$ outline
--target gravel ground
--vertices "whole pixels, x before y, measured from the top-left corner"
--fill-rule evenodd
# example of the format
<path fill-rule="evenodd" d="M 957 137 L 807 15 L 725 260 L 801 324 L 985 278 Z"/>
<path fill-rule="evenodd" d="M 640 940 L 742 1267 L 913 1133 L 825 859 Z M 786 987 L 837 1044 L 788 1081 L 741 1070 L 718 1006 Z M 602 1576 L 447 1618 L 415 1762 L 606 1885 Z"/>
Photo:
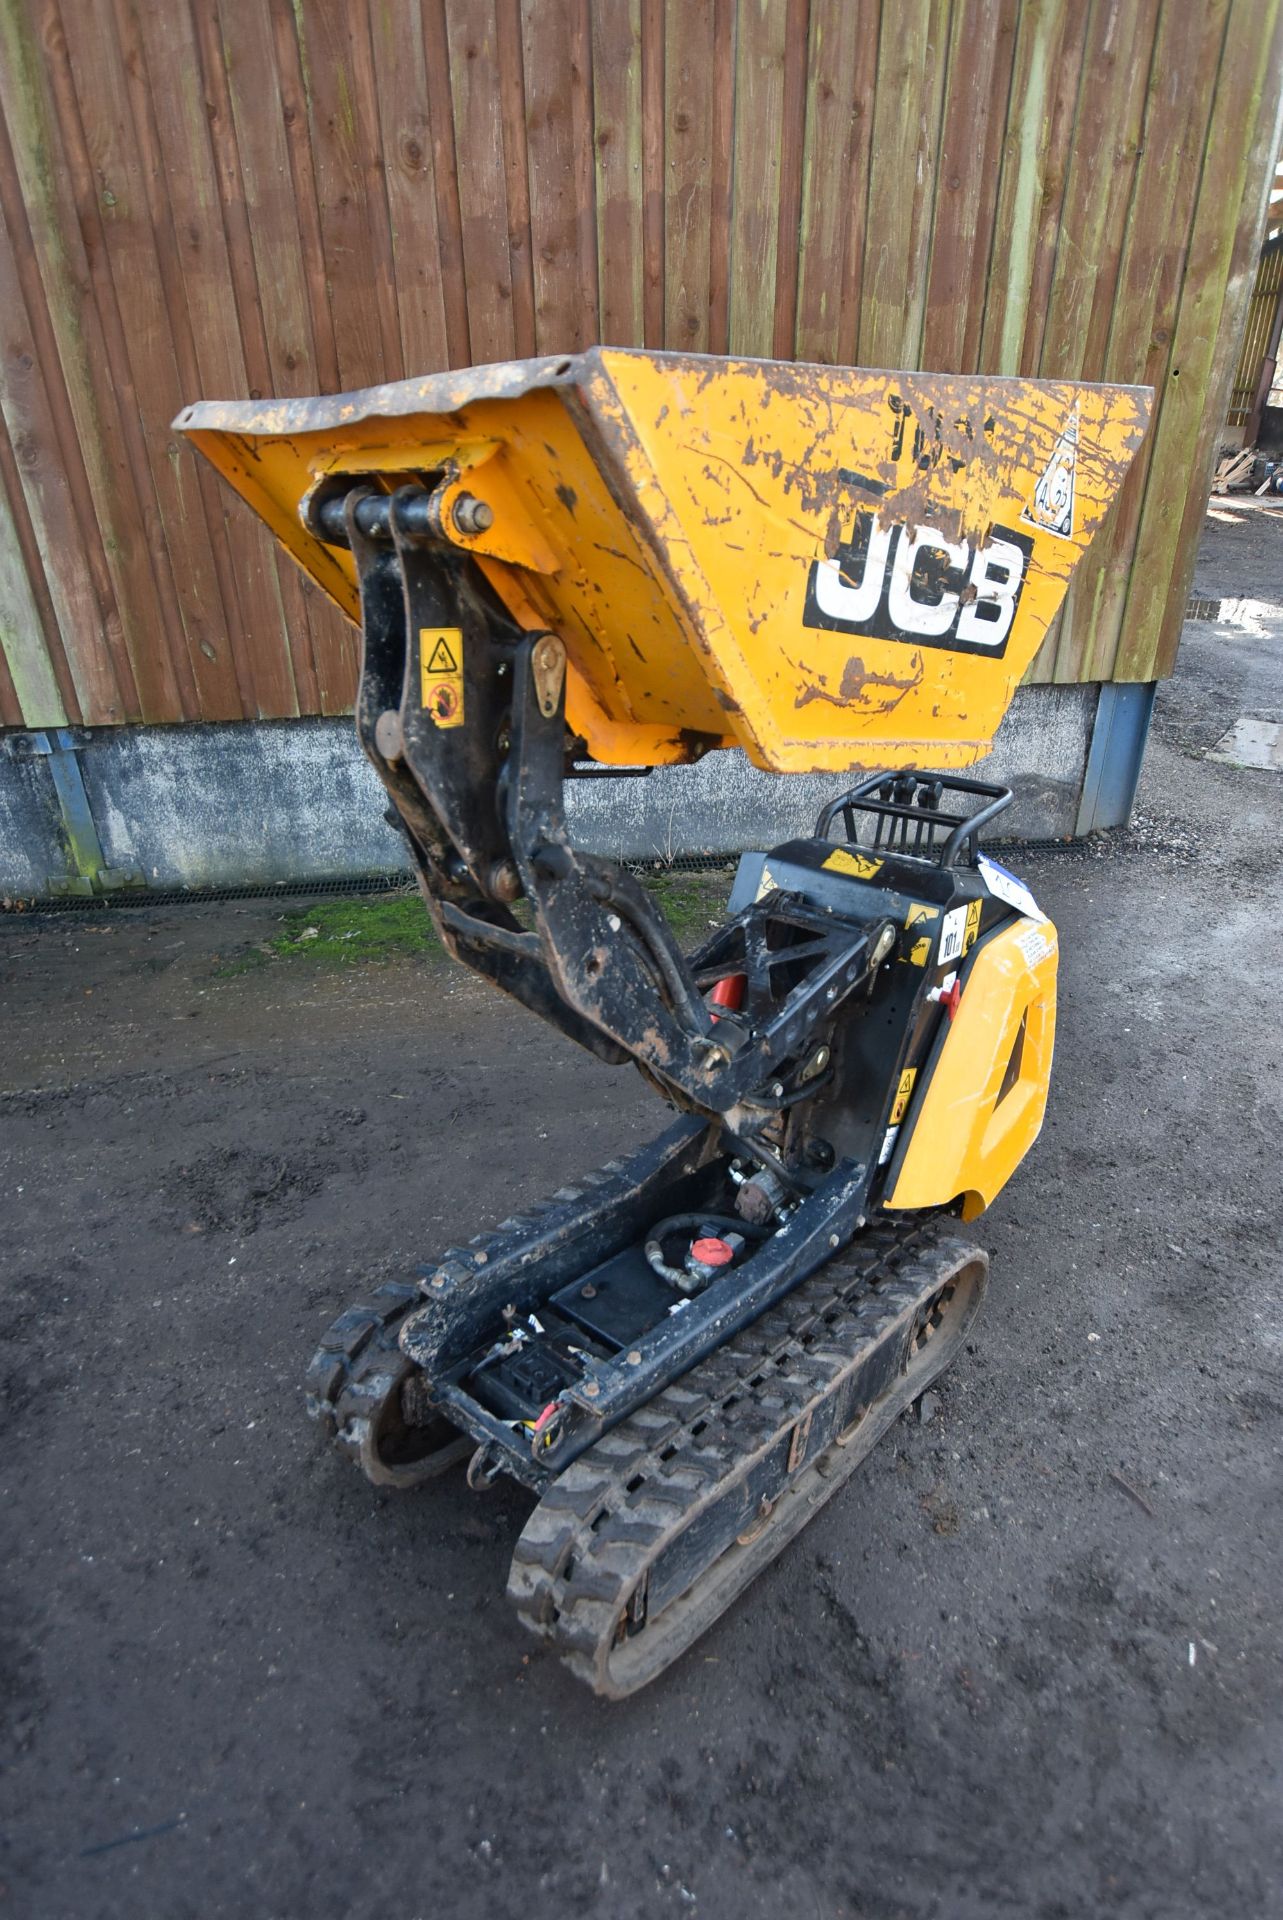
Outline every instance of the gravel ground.
<path fill-rule="evenodd" d="M 1283 1441 L 1283 1304 L 1280 1300 L 1280 780 L 1200 758 L 1238 712 L 1283 704 L 1283 613 L 1264 637 L 1192 624 L 1176 679 L 1163 687 L 1134 830 L 1089 846 L 1029 853 L 1022 866 L 1062 930 L 1062 1003 L 1053 1105 L 1042 1142 L 975 1233 L 994 1251 L 989 1307 L 928 1425 L 901 1420 L 854 1481 L 683 1663 L 631 1703 L 597 1703 L 518 1630 L 502 1597 L 508 1557 L 527 1505 L 515 1491 L 472 1497 L 459 1479 L 413 1496 L 382 1496 L 322 1446 L 302 1415 L 299 1374 L 320 1329 L 346 1298 L 644 1137 L 662 1117 L 636 1077 L 592 1063 L 473 982 L 427 957 L 334 970 L 297 959 L 226 971 L 278 927 L 262 902 L 0 920 L 0 1116 L 3 1597 L 0 1601 L 0 1914 L 214 1920 L 221 1916 L 710 1916 L 936 1920 L 1283 1915 L 1280 1446 Z M 1212 527 L 1195 591 L 1283 601 L 1283 522 Z"/>

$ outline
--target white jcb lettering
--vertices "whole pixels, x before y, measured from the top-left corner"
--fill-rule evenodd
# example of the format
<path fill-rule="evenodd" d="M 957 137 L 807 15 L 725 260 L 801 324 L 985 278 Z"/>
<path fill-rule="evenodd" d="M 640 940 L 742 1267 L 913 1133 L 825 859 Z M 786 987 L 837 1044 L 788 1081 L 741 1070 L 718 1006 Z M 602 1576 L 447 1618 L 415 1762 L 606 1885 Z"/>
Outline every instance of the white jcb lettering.
<path fill-rule="evenodd" d="M 958 621 L 957 638 L 966 645 L 998 649 L 1004 643 L 1013 621 L 1026 563 L 1025 553 L 1014 543 L 995 536 L 986 547 L 976 552 L 969 583 L 975 590 L 975 599 L 963 609 Z"/>
<path fill-rule="evenodd" d="M 971 551 L 968 543 L 952 543 L 935 529 L 920 527 L 909 537 L 906 530 L 901 532 L 888 588 L 888 612 L 893 625 L 902 632 L 925 637 L 938 637 L 950 632 L 959 609 L 960 593 L 943 587 L 932 601 L 914 595 L 914 576 L 919 554 L 924 551 L 942 556 L 939 573 L 953 572 L 960 575 L 965 570 Z"/>
<path fill-rule="evenodd" d="M 836 560 L 826 559 L 817 563 L 814 578 L 815 600 L 821 612 L 833 619 L 854 624 L 862 624 L 872 619 L 880 601 L 893 528 L 882 529 L 875 515 L 871 524 L 862 574 L 858 585 L 850 582 Z"/>
<path fill-rule="evenodd" d="M 1032 541 L 1006 527 L 994 526 L 984 547 L 950 539 L 930 526 L 883 525 L 875 513 L 860 511 L 849 543 L 833 558 L 816 559 L 810 571 L 805 625 L 1001 655 L 1014 621 L 1032 550 Z"/>

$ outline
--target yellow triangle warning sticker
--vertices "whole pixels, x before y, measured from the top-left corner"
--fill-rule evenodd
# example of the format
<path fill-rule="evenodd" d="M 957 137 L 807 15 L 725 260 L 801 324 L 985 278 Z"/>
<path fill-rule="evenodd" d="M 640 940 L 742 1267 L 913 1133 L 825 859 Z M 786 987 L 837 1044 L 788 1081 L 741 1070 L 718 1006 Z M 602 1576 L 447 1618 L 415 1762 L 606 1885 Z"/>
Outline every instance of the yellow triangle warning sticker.
<path fill-rule="evenodd" d="M 438 637 L 424 668 L 424 672 L 429 675 L 443 675 L 457 673 L 459 669 L 459 664 L 449 645 L 446 635 L 442 633 Z"/>
<path fill-rule="evenodd" d="M 421 708 L 436 728 L 445 729 L 461 727 L 464 723 L 463 633 L 460 628 L 423 628 L 419 629 Z"/>

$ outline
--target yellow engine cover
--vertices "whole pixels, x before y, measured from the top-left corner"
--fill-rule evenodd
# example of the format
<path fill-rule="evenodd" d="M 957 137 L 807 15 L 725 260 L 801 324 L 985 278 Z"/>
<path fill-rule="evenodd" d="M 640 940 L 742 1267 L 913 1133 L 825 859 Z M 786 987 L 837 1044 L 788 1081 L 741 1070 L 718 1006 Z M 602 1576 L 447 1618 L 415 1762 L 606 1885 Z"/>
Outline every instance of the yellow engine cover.
<path fill-rule="evenodd" d="M 575 356 L 463 370 L 327 398 L 189 406 L 175 421 L 354 622 L 360 616 L 351 557 L 315 539 L 300 519 L 300 503 L 313 489 L 353 475 L 388 489 L 415 479 L 441 488 L 441 523 L 450 541 L 477 557 L 496 591 L 524 626 L 553 628 L 568 648 L 567 717 L 596 759 L 610 764 L 682 762 L 715 747 L 742 746 L 759 766 L 788 772 L 969 764 L 984 753 L 1142 439 L 1152 399 L 1150 389 L 1022 379 L 880 372 L 596 348 Z M 490 509 L 489 525 L 452 513 L 464 493 Z"/>
<path fill-rule="evenodd" d="M 1039 1135 L 1045 1111 L 1053 1052 L 1056 1002 L 1057 936 L 1052 922 L 1021 919 L 1000 930 L 975 950 L 966 970 L 958 1008 L 920 1097 L 910 1135 L 893 1167 L 885 1205 L 893 1210 L 944 1206 L 961 1196 L 963 1219 L 973 1219 L 991 1203 Z"/>

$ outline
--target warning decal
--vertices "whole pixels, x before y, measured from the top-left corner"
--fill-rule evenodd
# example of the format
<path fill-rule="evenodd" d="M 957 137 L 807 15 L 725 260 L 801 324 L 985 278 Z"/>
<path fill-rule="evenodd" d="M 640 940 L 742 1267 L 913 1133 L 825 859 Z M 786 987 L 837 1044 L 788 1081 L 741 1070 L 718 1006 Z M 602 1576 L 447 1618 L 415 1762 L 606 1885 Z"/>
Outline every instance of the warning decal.
<path fill-rule="evenodd" d="M 894 1101 L 890 1115 L 890 1125 L 897 1126 L 902 1119 L 907 1109 L 917 1075 L 917 1069 L 910 1068 L 903 1071 L 900 1076 Z"/>
<path fill-rule="evenodd" d="M 1036 526 L 1059 536 L 1069 538 L 1073 536 L 1075 503 L 1079 416 L 1077 406 L 1057 441 L 1051 456 L 1036 485 L 1031 503 L 1022 517 Z"/>
<path fill-rule="evenodd" d="M 968 952 L 978 936 L 982 903 L 978 898 L 968 904 L 962 951 L 964 955 Z"/>
<path fill-rule="evenodd" d="M 444 729 L 461 726 L 464 720 L 463 653 L 463 635 L 459 628 L 422 628 L 419 632 L 421 695 L 422 708 L 437 727 Z"/>
<path fill-rule="evenodd" d="M 882 861 L 860 853 L 854 853 L 838 848 L 824 860 L 823 866 L 827 869 L 844 873 L 856 878 L 867 880 L 872 879 L 882 868 Z"/>
<path fill-rule="evenodd" d="M 956 961 L 963 955 L 967 915 L 967 907 L 963 905 L 952 909 L 944 915 L 937 957 L 938 964 L 945 965 Z"/>

